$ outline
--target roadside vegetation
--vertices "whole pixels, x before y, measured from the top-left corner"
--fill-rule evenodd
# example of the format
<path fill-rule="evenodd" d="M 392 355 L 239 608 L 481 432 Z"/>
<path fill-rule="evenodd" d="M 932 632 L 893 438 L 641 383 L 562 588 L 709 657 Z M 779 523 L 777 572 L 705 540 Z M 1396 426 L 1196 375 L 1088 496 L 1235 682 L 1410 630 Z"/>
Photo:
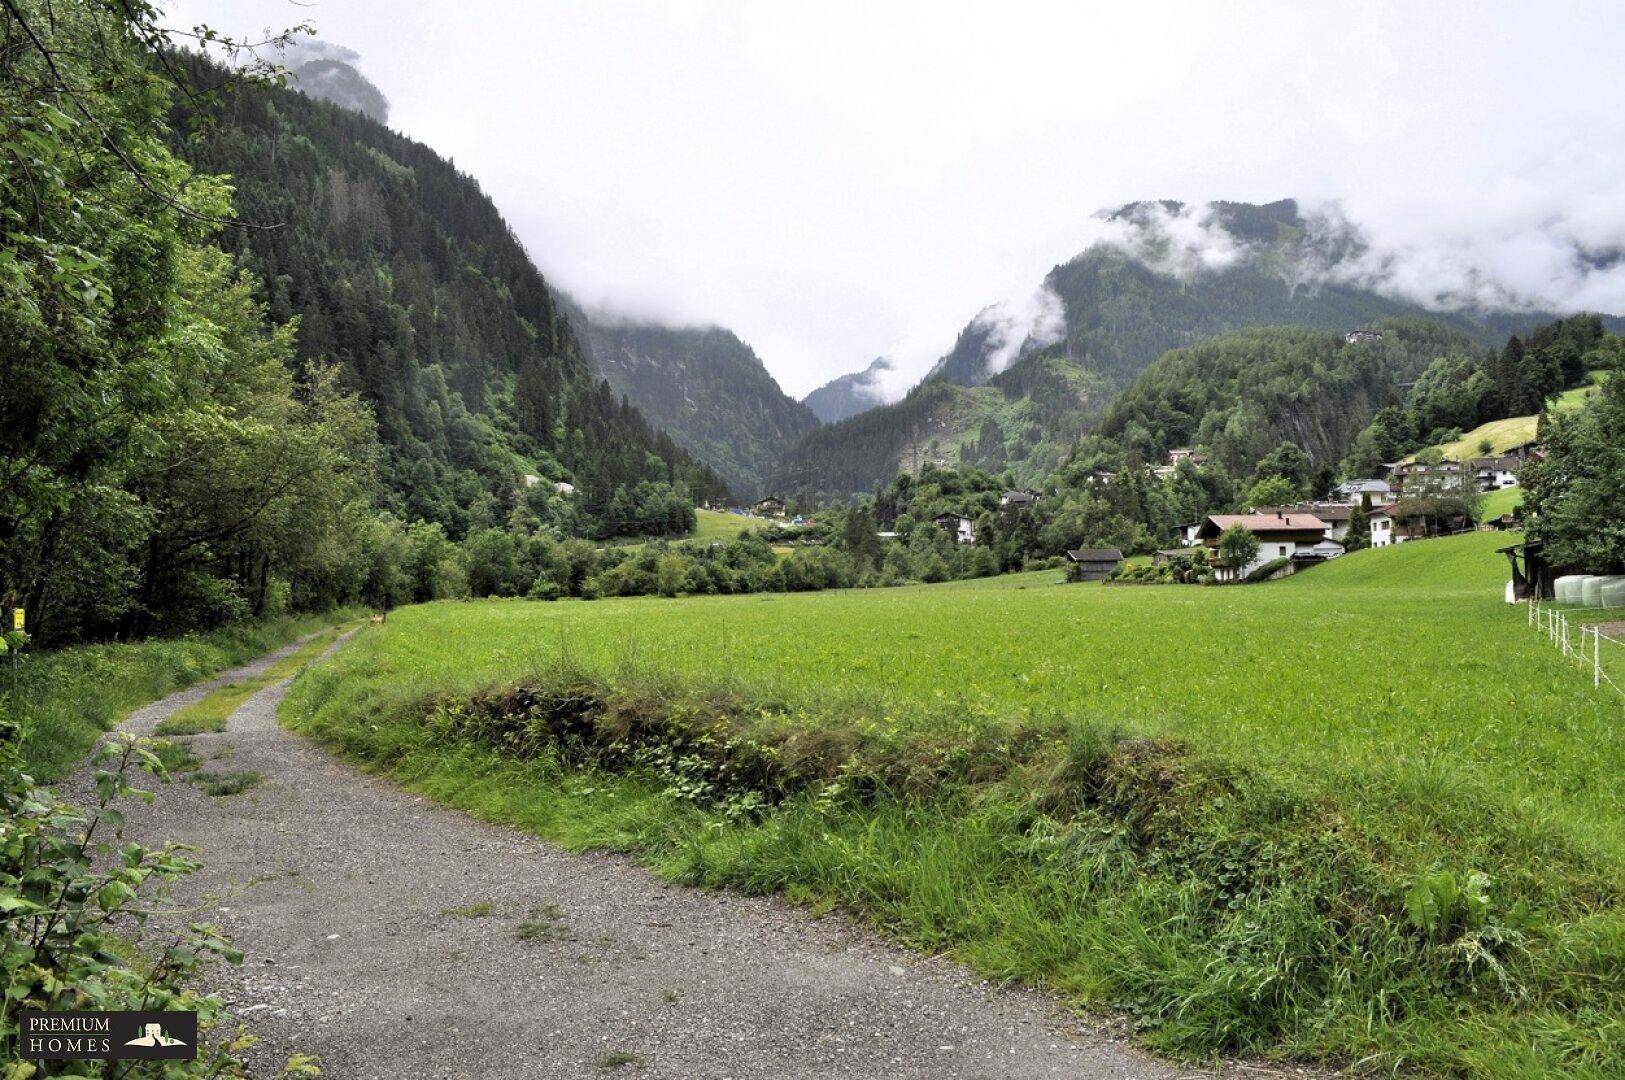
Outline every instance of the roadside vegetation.
<path fill-rule="evenodd" d="M 0 658 L 0 720 L 16 726 L 25 767 L 40 781 L 58 781 L 79 765 L 96 741 L 130 711 L 178 689 L 182 689 L 353 615 L 340 612 L 285 617 L 258 623 L 239 624 L 211 632 L 133 642 L 77 646 L 53 651 Z"/>
<path fill-rule="evenodd" d="M 188 705 L 160 721 L 156 728 L 156 735 L 163 737 L 178 737 L 225 730 L 227 721 L 232 714 L 257 692 L 295 674 L 320 655 L 344 629 L 340 626 L 332 626 L 319 631 L 297 649 L 269 666 L 263 672 L 221 686 L 199 700 Z"/>
<path fill-rule="evenodd" d="M 910 944 L 960 958 L 991 977 L 1029 981 L 1080 1005 L 1125 1011 L 1148 1044 L 1191 1061 L 1227 1052 L 1454 1075 L 1606 1075 L 1621 1056 L 1625 923 L 1616 910 L 1625 861 L 1618 707 L 1577 678 L 1497 600 L 1506 570 L 1497 535 L 1475 534 L 1350 555 L 1287 581 L 1238 590 L 1063 585 L 1054 571 L 884 592 L 557 603 L 434 604 L 405 610 L 296 684 L 283 712 L 289 725 L 423 793 L 578 847 L 631 851 L 676 881 L 783 894 L 818 908 L 838 907 Z"/>

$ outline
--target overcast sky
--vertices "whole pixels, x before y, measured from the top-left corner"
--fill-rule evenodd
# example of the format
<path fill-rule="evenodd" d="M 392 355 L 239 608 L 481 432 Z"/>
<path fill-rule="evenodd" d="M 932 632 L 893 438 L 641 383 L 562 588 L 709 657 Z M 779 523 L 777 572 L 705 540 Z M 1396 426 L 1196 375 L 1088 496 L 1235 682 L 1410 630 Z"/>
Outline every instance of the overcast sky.
<path fill-rule="evenodd" d="M 1485 289 L 1556 307 L 1625 311 L 1625 267 L 1590 273 L 1574 250 L 1625 248 L 1625 22 L 1616 3 L 1034 3 L 744 3 L 515 0 L 188 0 L 170 6 L 177 24 L 203 21 L 234 34 L 310 20 L 323 38 L 359 51 L 361 68 L 392 101 L 391 125 L 437 149 L 482 182 L 549 278 L 586 302 L 671 321 L 724 324 L 753 345 L 786 390 L 796 395 L 884 354 L 917 377 L 985 304 L 1030 294 L 1046 272 L 1090 242 L 1095 210 L 1140 198 L 1337 201 L 1396 260 L 1393 286 L 1418 292 Z"/>

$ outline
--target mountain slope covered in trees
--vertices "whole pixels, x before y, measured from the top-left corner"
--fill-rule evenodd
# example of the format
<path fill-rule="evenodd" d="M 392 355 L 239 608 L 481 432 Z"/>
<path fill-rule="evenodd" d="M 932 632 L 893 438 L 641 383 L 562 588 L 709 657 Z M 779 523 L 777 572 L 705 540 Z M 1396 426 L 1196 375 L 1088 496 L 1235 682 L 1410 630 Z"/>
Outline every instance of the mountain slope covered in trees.
<path fill-rule="evenodd" d="M 301 363 L 329 357 L 375 413 L 381 445 L 378 502 L 403 518 L 440 523 L 453 537 L 502 519 L 517 503 L 523 475 L 573 482 L 579 492 L 577 512 L 604 522 L 617 496 L 642 484 L 671 485 L 701 499 L 726 497 L 726 483 L 656 428 L 592 371 L 560 304 L 479 185 L 429 148 L 361 115 L 291 90 L 248 85 L 200 109 L 179 97 L 171 117 L 174 149 L 201 170 L 230 176 L 240 219 L 257 226 L 227 230 L 219 241 L 265 280 L 272 320 L 298 319 L 297 354 Z M 213 72 L 204 60 L 184 59 L 194 82 L 210 82 Z"/>
<path fill-rule="evenodd" d="M 1048 273 L 1042 287 L 1060 306 L 1053 332 L 1026 336 L 1002 371 L 1012 331 L 989 320 L 994 308 L 971 321 L 925 382 L 901 402 L 813 432 L 788 452 L 774 478 L 789 491 L 842 494 L 869 489 L 918 460 L 1010 470 L 1021 480 L 1036 480 L 1065 458 L 1076 437 L 1090 428 L 1119 392 L 1160 355 L 1227 332 L 1272 325 L 1345 332 L 1388 318 L 1431 319 L 1486 347 L 1547 318 L 1537 313 L 1439 313 L 1357 285 L 1333 281 L 1327 270 L 1354 252 L 1358 240 L 1317 234 L 1291 199 L 1265 205 L 1215 203 L 1201 212 L 1199 246 L 1167 222 L 1195 211 L 1176 203 L 1135 203 L 1111 215 L 1119 240 L 1095 245 Z"/>
<path fill-rule="evenodd" d="M 620 321 L 590 315 L 571 305 L 568 309 L 579 339 L 585 343 L 590 363 L 628 400 L 695 457 L 716 470 L 740 499 L 760 496 L 766 474 L 788 447 L 820 423 L 810 409 L 786 395 L 749 346 L 728 330 L 716 327 L 689 328 Z"/>

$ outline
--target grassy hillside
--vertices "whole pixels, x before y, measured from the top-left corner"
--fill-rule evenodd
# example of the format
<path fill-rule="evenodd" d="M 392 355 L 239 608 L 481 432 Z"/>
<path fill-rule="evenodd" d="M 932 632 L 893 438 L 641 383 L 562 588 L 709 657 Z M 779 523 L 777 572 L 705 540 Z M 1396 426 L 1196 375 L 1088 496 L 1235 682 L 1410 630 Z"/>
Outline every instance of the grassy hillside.
<path fill-rule="evenodd" d="M 1481 455 L 1483 441 L 1489 440 L 1492 453 L 1500 453 L 1533 440 L 1537 437 L 1538 415 L 1530 415 L 1491 421 L 1477 427 L 1451 442 L 1440 444 L 1436 447 L 1447 459 L 1464 460 Z M 1572 412 L 1583 408 L 1586 402 L 1598 390 L 1602 373 L 1593 372 L 1591 383 L 1565 391 L 1549 404 L 1553 412 Z"/>
<path fill-rule="evenodd" d="M 1081 1003 L 1129 1011 L 1150 1043 L 1184 1056 L 1240 1051 L 1475 1074 L 1600 1073 L 1619 1053 L 1624 925 L 1614 908 L 1625 862 L 1618 703 L 1597 696 L 1500 601 L 1505 536 L 1479 534 L 1355 554 L 1282 583 L 1244 588 L 1064 586 L 1053 572 L 903 590 L 587 603 L 435 605 L 408 610 L 296 687 L 287 717 L 297 728 L 450 802 L 581 845 L 636 851 L 675 878 L 841 905 L 905 941 L 958 956 L 994 977 L 1026 979 Z M 569 709 L 595 701 L 576 729 Z"/>

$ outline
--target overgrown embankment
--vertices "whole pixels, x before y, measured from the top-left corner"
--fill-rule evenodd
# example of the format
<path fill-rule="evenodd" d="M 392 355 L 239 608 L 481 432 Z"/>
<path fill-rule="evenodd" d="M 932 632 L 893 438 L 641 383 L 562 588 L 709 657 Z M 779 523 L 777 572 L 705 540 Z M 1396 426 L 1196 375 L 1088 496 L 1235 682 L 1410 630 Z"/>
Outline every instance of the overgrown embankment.
<path fill-rule="evenodd" d="M 389 669 L 364 647 L 345 675 L 318 668 L 296 687 L 286 716 L 294 727 L 416 789 L 490 819 L 513 823 L 573 846 L 631 852 L 674 880 L 836 906 L 918 948 L 948 952 L 991 977 L 1031 982 L 1082 1006 L 1123 1011 L 1150 1045 L 1188 1060 L 1235 1053 L 1457 1075 L 1607 1075 L 1620 1061 L 1625 925 L 1617 914 L 1618 878 L 1583 850 L 1530 830 L 1458 795 L 1449 815 L 1368 827 L 1350 819 L 1337 799 L 1185 744 L 1058 718 L 993 723 L 945 708 L 901 723 L 884 708 L 761 697 L 686 682 L 557 670 L 549 676 L 483 692 L 389 697 Z M 1443 827 L 1473 811 L 1480 827 L 1461 855 L 1419 865 L 1403 834 Z M 1534 858 L 1543 865 L 1522 875 L 1503 872 Z"/>
<path fill-rule="evenodd" d="M 0 662 L 0 718 L 18 726 L 24 765 L 41 782 L 55 782 L 74 770 L 99 737 L 133 709 L 243 663 L 319 629 L 359 615 L 356 611 L 296 616 L 231 626 L 217 631 L 126 643 L 95 644 L 21 655 L 14 665 L 8 658 Z"/>

